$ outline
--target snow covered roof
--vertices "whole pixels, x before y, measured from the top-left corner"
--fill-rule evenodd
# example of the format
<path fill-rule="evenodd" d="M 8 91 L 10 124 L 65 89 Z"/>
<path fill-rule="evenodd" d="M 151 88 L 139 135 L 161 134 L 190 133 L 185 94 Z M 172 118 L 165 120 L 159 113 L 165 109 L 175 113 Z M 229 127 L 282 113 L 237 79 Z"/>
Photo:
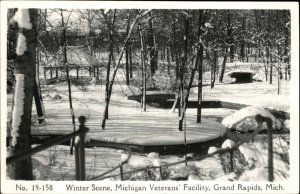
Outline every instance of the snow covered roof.
<path fill-rule="evenodd" d="M 231 71 L 226 73 L 226 74 L 230 76 L 231 74 L 242 73 L 256 74 L 256 71 L 253 70 L 248 68 L 243 68 L 245 69 L 235 69 Z"/>

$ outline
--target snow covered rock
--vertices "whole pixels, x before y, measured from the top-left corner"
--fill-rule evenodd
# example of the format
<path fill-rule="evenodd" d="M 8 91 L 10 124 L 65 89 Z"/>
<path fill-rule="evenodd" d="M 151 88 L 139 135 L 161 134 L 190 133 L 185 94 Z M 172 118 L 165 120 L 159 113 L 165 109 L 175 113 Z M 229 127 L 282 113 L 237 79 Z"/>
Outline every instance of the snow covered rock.
<path fill-rule="evenodd" d="M 194 165 L 197 169 L 198 173 L 203 180 L 213 180 L 217 178 L 218 177 L 224 176 L 225 174 L 222 164 L 219 161 L 219 160 L 214 157 L 208 157 L 208 158 L 198 161 L 193 162 Z"/>
<path fill-rule="evenodd" d="M 235 145 L 235 142 L 229 139 L 226 139 L 223 143 L 221 147 L 222 149 L 231 148 Z"/>
<path fill-rule="evenodd" d="M 270 117 L 268 118 L 272 119 L 273 123 L 272 125 L 273 129 L 281 129 L 282 127 L 281 122 L 275 117 L 267 110 L 261 107 L 257 106 L 251 106 L 240 109 L 239 111 L 238 111 L 227 117 L 222 120 L 222 124 L 226 127 L 230 129 L 235 129 L 240 130 L 244 132 L 255 129 L 259 126 L 257 122 L 254 119 L 255 116 L 259 114 L 265 117 Z M 266 123 L 264 121 L 262 128 L 263 129 L 267 129 Z"/>
<path fill-rule="evenodd" d="M 129 165 L 134 168 L 144 168 L 153 166 L 152 160 L 149 158 L 142 156 L 138 156 L 132 155 L 128 162 L 128 166 Z"/>
<path fill-rule="evenodd" d="M 283 129 L 287 131 L 290 131 L 290 120 L 285 120 L 283 124 Z"/>
<path fill-rule="evenodd" d="M 236 130 L 242 132 L 254 131 L 258 128 L 258 124 L 254 118 L 248 117 L 250 118 L 247 118 L 242 122 L 237 125 Z"/>
<path fill-rule="evenodd" d="M 159 158 L 159 154 L 155 152 L 151 152 L 146 156 L 149 158 Z"/>
<path fill-rule="evenodd" d="M 177 166 L 177 167 L 170 171 L 170 175 L 169 178 L 173 180 L 187 180 L 188 178 L 188 176 L 192 175 L 196 175 L 197 173 L 197 171 L 195 167 L 193 166 Z"/>
<path fill-rule="evenodd" d="M 186 153 L 186 158 L 189 159 L 190 159 L 196 156 L 195 155 L 194 153 L 188 153 L 187 155 Z"/>
<path fill-rule="evenodd" d="M 196 175 L 192 175 L 194 174 L 190 175 L 189 174 L 188 179 L 189 181 L 196 180 L 202 180 L 204 179 L 200 179 L 202 178 Z"/>
<path fill-rule="evenodd" d="M 210 148 L 209 146 L 208 153 L 209 154 L 211 154 L 221 149 L 213 146 L 211 146 Z"/>
<path fill-rule="evenodd" d="M 162 166 L 161 165 L 161 160 L 158 158 L 153 158 L 152 161 L 153 166 L 158 167 Z"/>
<path fill-rule="evenodd" d="M 237 179 L 237 174 L 235 172 L 232 172 L 228 175 L 228 179 L 232 181 Z"/>

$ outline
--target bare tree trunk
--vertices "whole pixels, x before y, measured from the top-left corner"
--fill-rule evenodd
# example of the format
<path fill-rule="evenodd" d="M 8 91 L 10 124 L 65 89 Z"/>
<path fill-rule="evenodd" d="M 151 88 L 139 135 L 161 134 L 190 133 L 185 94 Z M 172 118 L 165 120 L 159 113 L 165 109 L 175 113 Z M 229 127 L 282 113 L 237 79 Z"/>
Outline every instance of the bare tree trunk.
<path fill-rule="evenodd" d="M 179 131 L 182 131 L 184 116 L 185 118 L 185 108 L 183 107 L 186 107 L 184 99 L 184 69 L 187 65 L 188 46 L 189 34 L 189 16 L 185 16 L 185 26 L 184 39 L 183 37 L 184 43 L 183 50 L 182 61 L 180 69 L 180 90 L 181 96 L 180 101 L 181 107 L 181 113 L 179 117 L 179 125 L 178 127 Z M 185 96 L 187 96 L 186 101 L 188 97 L 188 94 Z M 189 92 L 189 87 L 188 90 Z"/>
<path fill-rule="evenodd" d="M 131 79 L 133 76 L 132 64 L 133 66 L 132 61 L 132 44 L 130 41 L 129 46 L 129 75 Z"/>
<path fill-rule="evenodd" d="M 37 48 L 36 61 L 36 74 L 34 83 L 33 92 L 36 108 L 37 114 L 39 118 L 39 124 L 41 124 L 44 120 L 44 115 L 45 111 L 42 98 L 40 86 L 39 75 L 39 63 L 40 65 L 38 54 L 39 56 L 39 52 Z"/>
<path fill-rule="evenodd" d="M 172 108 L 170 112 L 173 113 L 175 112 L 176 107 L 178 103 L 178 99 L 179 99 L 178 93 L 176 93 L 175 96 L 175 100 L 173 104 Z"/>
<path fill-rule="evenodd" d="M 154 37 L 153 26 L 153 22 L 151 16 L 152 18 L 152 10 L 149 14 L 150 17 L 148 21 L 149 30 L 148 33 L 148 43 L 149 47 L 150 61 L 150 76 L 153 77 L 153 76 L 155 73 L 155 72 L 157 65 L 156 52 L 154 44 Z"/>
<path fill-rule="evenodd" d="M 211 89 L 215 87 L 214 86 L 216 78 L 216 72 L 218 61 L 218 54 L 216 50 L 213 51 L 214 55 L 214 59 L 212 67 L 211 76 Z"/>
<path fill-rule="evenodd" d="M 29 9 L 29 18 L 28 18 L 32 25 L 32 29 L 23 28 L 22 32 L 20 32 L 18 36 L 24 36 L 27 44 L 26 52 L 22 53 L 17 53 L 17 56 L 15 70 L 15 75 L 16 79 L 13 103 L 12 119 L 12 123 L 10 131 L 11 137 L 8 141 L 8 155 L 11 156 L 23 151 L 27 150 L 31 148 L 31 116 L 32 110 L 33 90 L 35 75 L 35 71 L 36 39 L 37 35 L 36 30 L 38 11 L 37 9 Z M 32 167 L 31 156 L 13 163 L 7 166 L 7 171 L 8 175 L 11 179 L 18 180 L 33 180 Z M 21 41 L 17 44 L 22 44 Z"/>
<path fill-rule="evenodd" d="M 233 31 L 231 23 L 231 15 L 229 10 L 227 10 L 227 40 L 230 45 L 231 46 L 226 45 L 225 50 L 224 59 L 222 64 L 221 69 L 219 80 L 219 82 L 223 82 L 223 78 L 224 76 L 225 70 L 229 49 L 230 47 L 230 58 L 232 59 L 233 55 L 232 57 L 233 54 L 232 54 L 234 46 L 233 48 L 233 38 L 232 31 Z"/>
<path fill-rule="evenodd" d="M 228 53 L 228 46 L 226 46 L 225 50 L 224 57 L 221 68 L 221 70 L 219 78 L 219 82 L 223 82 L 223 79 L 225 71 L 226 64 Z"/>
<path fill-rule="evenodd" d="M 129 85 L 129 76 L 130 78 L 129 73 L 129 48 L 130 43 L 129 41 L 126 45 L 125 54 L 125 59 L 126 59 L 125 66 L 126 76 L 125 74 L 126 78 L 126 85 Z M 127 19 L 127 23 L 126 34 L 128 34 L 130 25 L 129 26 L 130 22 L 130 15 L 131 17 L 130 11 L 132 10 L 129 10 L 128 18 Z"/>
<path fill-rule="evenodd" d="M 141 45 L 141 62 L 142 68 L 141 66 L 142 72 L 142 93 L 141 106 L 141 110 L 144 112 L 146 112 L 146 71 L 145 60 L 145 56 L 144 39 L 143 34 L 140 24 L 139 25 L 139 29 Z"/>
<path fill-rule="evenodd" d="M 125 51 L 126 44 L 128 44 L 129 39 L 136 24 L 139 20 L 140 19 L 149 13 L 152 10 L 146 10 L 135 18 L 132 23 L 130 27 L 129 31 L 126 37 L 122 48 L 119 56 L 118 61 L 115 66 L 112 77 L 111 81 L 109 83 L 107 99 L 105 107 L 105 111 L 108 111 L 108 106 L 110 99 L 110 98 L 112 91 L 113 86 L 116 75 L 116 74 L 121 63 L 122 58 Z M 106 119 L 107 118 L 103 117 L 102 124 L 102 128 L 104 131 L 106 123 Z"/>
<path fill-rule="evenodd" d="M 109 47 L 109 57 L 107 67 L 106 79 L 105 96 L 105 106 L 102 123 L 102 129 L 104 129 L 105 124 L 105 120 L 108 119 L 108 110 L 110 98 L 111 92 L 109 91 L 110 77 L 110 71 L 111 65 L 113 58 L 113 53 L 114 35 L 113 37 L 114 26 L 116 14 L 116 10 L 114 10 L 112 23 L 110 23 L 106 17 L 105 17 L 107 25 L 109 30 L 109 42 L 110 40 Z M 103 14 L 104 16 L 106 16 L 104 13 Z"/>
<path fill-rule="evenodd" d="M 203 78 L 202 74 L 203 68 L 203 46 L 204 45 L 200 44 L 198 49 L 197 50 L 196 62 L 195 66 L 199 65 L 198 66 L 198 96 L 197 113 L 196 122 L 199 123 L 201 123 L 202 101 L 202 87 L 203 83 L 202 82 Z M 204 22 L 203 10 L 200 10 L 199 13 L 199 19 L 198 33 L 197 35 L 199 39 L 202 33 L 201 28 Z M 191 78 L 195 77 L 194 76 L 192 73 Z"/>
<path fill-rule="evenodd" d="M 171 42 L 173 50 L 173 53 L 175 57 L 175 68 L 176 80 L 179 80 L 180 78 L 180 68 L 179 57 L 180 49 L 178 43 L 177 44 L 176 25 L 175 10 L 172 10 L 172 40 Z M 177 88 L 176 93 L 177 101 L 180 101 L 176 103 L 175 106 L 178 104 L 178 117 L 180 117 L 181 113 L 182 100 L 181 100 L 182 98 L 180 90 L 180 88 Z M 182 129 L 182 126 L 181 127 Z"/>
<path fill-rule="evenodd" d="M 272 56 L 270 53 L 270 70 L 269 77 L 270 75 L 269 80 L 271 85 L 273 81 L 272 77 L 273 75 L 273 67 L 272 60 Z"/>
<path fill-rule="evenodd" d="M 62 46 L 63 58 L 64 65 L 66 69 L 66 73 L 68 89 L 69 105 L 71 115 L 72 119 L 73 130 L 75 133 L 76 128 L 75 121 L 75 117 L 72 102 L 72 98 L 71 83 L 70 79 L 69 72 L 70 71 L 68 65 L 67 67 L 68 62 L 67 57 L 67 50 L 66 33 L 66 28 L 67 28 L 65 23 L 63 14 L 63 10 L 60 11 L 61 15 L 61 27 L 63 28 L 61 36 L 62 36 L 62 43 L 61 41 Z M 74 138 L 73 138 L 71 142 L 70 153 L 71 154 L 73 154 Z"/>
<path fill-rule="evenodd" d="M 125 51 L 125 71 L 126 81 L 126 85 L 129 85 L 129 76 L 130 78 L 129 73 L 129 49 L 127 44 Z"/>

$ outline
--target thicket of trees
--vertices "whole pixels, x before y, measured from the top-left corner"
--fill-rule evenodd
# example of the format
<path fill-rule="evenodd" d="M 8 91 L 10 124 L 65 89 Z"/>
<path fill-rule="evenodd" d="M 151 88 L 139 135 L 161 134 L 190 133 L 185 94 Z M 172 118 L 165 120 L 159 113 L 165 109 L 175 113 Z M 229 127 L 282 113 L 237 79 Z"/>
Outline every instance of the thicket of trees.
<path fill-rule="evenodd" d="M 197 122 L 201 122 L 202 76 L 202 72 L 211 72 L 211 88 L 213 88 L 218 75 L 218 79 L 222 83 L 227 62 L 237 60 L 245 62 L 252 58 L 261 63 L 265 73 L 265 79 L 272 84 L 273 76 L 277 76 L 278 80 L 283 79 L 290 79 L 291 74 L 290 69 L 291 34 L 290 15 L 289 10 L 173 10 L 139 10 L 135 9 L 129 10 L 112 9 L 108 10 L 95 9 L 91 10 L 79 9 L 68 10 L 64 9 L 41 9 L 36 11 L 35 17 L 37 36 L 37 61 L 53 59 L 55 63 L 65 66 L 64 73 L 67 79 L 69 91 L 70 107 L 72 115 L 72 123 L 75 129 L 74 115 L 72 110 L 71 83 L 68 66 L 67 50 L 73 46 L 79 46 L 91 55 L 104 58 L 105 65 L 105 100 L 106 104 L 101 123 L 103 130 L 109 115 L 109 104 L 115 78 L 118 70 L 124 68 L 126 85 L 134 85 L 140 88 L 141 98 L 141 109 L 146 112 L 146 89 L 163 89 L 175 92 L 178 106 L 179 129 L 181 131 L 190 89 L 197 78 L 198 97 Z M 8 51 L 8 60 L 16 60 L 15 68 L 18 72 L 19 63 L 23 63 L 16 53 L 17 30 L 25 30 L 17 26 L 12 20 L 16 10 L 12 9 L 7 12 L 9 21 L 7 45 Z M 31 72 L 37 72 L 34 68 Z M 25 97 L 31 98 L 31 94 Z"/>

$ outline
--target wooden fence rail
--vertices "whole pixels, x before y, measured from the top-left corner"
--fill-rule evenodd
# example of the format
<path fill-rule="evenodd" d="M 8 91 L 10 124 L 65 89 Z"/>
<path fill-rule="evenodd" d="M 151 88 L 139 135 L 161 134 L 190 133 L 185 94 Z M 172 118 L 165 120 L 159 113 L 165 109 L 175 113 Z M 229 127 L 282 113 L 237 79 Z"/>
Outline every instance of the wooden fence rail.
<path fill-rule="evenodd" d="M 85 180 L 85 155 L 84 151 L 85 147 L 85 143 L 84 141 L 85 135 L 88 131 L 89 129 L 85 127 L 81 127 L 76 131 L 72 133 L 49 141 L 36 147 L 23 151 L 12 156 L 7 157 L 6 160 L 6 164 L 8 165 L 28 157 L 39 152 L 69 140 L 77 136 L 79 136 L 79 143 L 77 147 L 77 154 L 75 154 L 76 174 L 76 179 L 79 180 Z M 80 124 L 84 126 L 84 122 Z"/>

